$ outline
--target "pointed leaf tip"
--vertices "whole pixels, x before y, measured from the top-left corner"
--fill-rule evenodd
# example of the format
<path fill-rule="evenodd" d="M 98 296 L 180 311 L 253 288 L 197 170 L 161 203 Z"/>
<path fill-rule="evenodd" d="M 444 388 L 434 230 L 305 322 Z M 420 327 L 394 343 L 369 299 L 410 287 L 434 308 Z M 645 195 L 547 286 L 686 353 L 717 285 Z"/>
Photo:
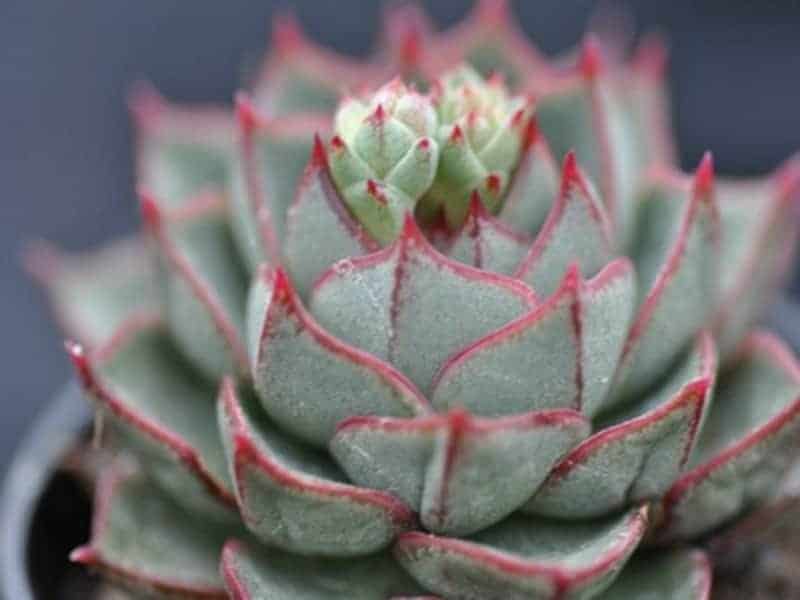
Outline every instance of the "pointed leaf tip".
<path fill-rule="evenodd" d="M 319 134 L 315 132 L 314 137 L 311 159 L 311 166 L 317 168 L 327 168 L 328 164 L 327 157 L 327 153 L 323 143 Z"/>
<path fill-rule="evenodd" d="M 256 111 L 251 99 L 247 93 L 243 91 L 238 91 L 235 96 L 235 109 L 237 120 L 242 131 L 246 134 L 252 133 L 259 125 L 261 120 Z"/>
<path fill-rule="evenodd" d="M 669 52 L 667 43 L 664 37 L 660 34 L 656 32 L 651 32 L 643 37 L 636 51 L 632 62 L 633 66 L 639 73 L 651 76 L 656 79 L 661 79 L 665 75 L 669 60 Z"/>
<path fill-rule="evenodd" d="M 86 565 L 90 565 L 95 563 L 97 559 L 97 554 L 95 550 L 89 546 L 80 546 L 70 552 L 69 557 L 70 562 Z"/>
<path fill-rule="evenodd" d="M 500 26 L 508 21 L 510 13 L 510 8 L 508 0 L 479 0 L 475 8 L 477 19 L 485 25 L 496 26 Z"/>
<path fill-rule="evenodd" d="M 147 189 L 140 186 L 137 190 L 140 202 L 140 209 L 143 220 L 147 227 L 154 230 L 160 227 L 161 221 L 161 210 L 153 194 Z"/>
<path fill-rule="evenodd" d="M 64 343 L 65 349 L 72 364 L 81 385 L 85 389 L 90 389 L 93 385 L 94 379 L 84 345 L 71 340 L 66 340 Z"/>
<path fill-rule="evenodd" d="M 711 196 L 713 192 L 715 178 L 713 157 L 710 151 L 706 151 L 703 156 L 699 165 L 695 173 L 694 184 L 694 190 L 697 195 L 703 198 L 707 198 Z"/>
<path fill-rule="evenodd" d="M 284 55 L 295 51 L 304 45 L 305 41 L 305 35 L 295 14 L 290 10 L 284 10 L 276 15 L 272 21 L 272 34 L 271 32 L 272 43 L 276 52 Z"/>
<path fill-rule="evenodd" d="M 561 190 L 562 195 L 566 195 L 573 186 L 582 184 L 582 178 L 574 150 L 570 150 L 564 157 L 562 169 Z"/>
<path fill-rule="evenodd" d="M 377 107 L 375 109 L 371 114 L 366 117 L 365 121 L 371 125 L 376 126 L 382 126 L 386 119 L 386 115 L 385 110 L 382 103 L 378 103 Z"/>
<path fill-rule="evenodd" d="M 461 143 L 463 141 L 464 137 L 463 131 L 459 125 L 455 125 L 452 130 L 450 135 L 448 139 L 448 142 L 455 144 Z"/>
<path fill-rule="evenodd" d="M 594 79 L 599 75 L 603 68 L 603 59 L 601 46 L 595 35 L 590 33 L 586 35 L 582 44 L 578 67 L 585 78 L 590 80 Z"/>

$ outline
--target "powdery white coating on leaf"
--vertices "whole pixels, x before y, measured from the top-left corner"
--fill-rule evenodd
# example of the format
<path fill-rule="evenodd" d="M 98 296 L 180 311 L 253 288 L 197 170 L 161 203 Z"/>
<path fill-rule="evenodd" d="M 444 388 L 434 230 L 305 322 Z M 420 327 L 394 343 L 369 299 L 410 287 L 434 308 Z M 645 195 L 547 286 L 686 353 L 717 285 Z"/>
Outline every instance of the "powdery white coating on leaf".
<path fill-rule="evenodd" d="M 378 253 L 338 263 L 320 279 L 312 293 L 310 303 L 312 313 L 323 327 L 339 338 L 391 363 L 410 378 L 423 392 L 429 388 L 435 372 L 448 356 L 470 342 L 510 321 L 531 307 L 535 300 L 531 290 L 517 281 L 473 269 L 445 258 L 429 245 L 409 215 L 401 237 L 386 249 Z"/>

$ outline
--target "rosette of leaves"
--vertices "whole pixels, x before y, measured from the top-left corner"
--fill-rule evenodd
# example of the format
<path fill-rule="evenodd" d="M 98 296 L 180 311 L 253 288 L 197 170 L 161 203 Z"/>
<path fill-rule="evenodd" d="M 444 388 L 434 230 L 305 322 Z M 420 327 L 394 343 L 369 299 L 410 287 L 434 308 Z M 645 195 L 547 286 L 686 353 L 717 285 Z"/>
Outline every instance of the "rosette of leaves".
<path fill-rule="evenodd" d="M 772 334 L 753 330 L 789 263 L 797 230 L 789 210 L 800 176 L 795 162 L 760 180 L 715 180 L 710 154 L 690 176 L 675 168 L 664 103 L 663 54 L 651 40 L 625 61 L 603 40 L 589 38 L 578 51 L 552 64 L 525 42 L 497 1 L 481 3 L 469 20 L 439 35 L 413 6 L 393 9 L 376 61 L 364 65 L 315 47 L 285 18 L 276 27 L 276 49 L 248 92 L 238 94 L 235 110 L 175 107 L 148 89 L 134 95 L 144 239 L 109 247 L 94 257 L 70 257 L 40 245 L 28 257 L 73 342 L 67 344 L 76 372 L 104 425 L 104 439 L 121 456 L 98 481 L 93 538 L 72 555 L 138 594 L 175 597 L 304 599 L 353 598 L 708 599 L 711 567 L 701 547 L 685 549 L 772 494 L 790 461 L 800 425 L 800 369 L 791 351 Z"/>

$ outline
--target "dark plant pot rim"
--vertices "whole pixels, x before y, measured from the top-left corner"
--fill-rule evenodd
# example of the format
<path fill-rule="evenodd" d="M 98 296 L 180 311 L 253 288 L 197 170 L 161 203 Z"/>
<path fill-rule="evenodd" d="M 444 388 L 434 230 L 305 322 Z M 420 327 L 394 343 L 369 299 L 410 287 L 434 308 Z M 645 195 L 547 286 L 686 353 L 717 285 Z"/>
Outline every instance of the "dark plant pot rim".
<path fill-rule="evenodd" d="M 31 583 L 28 559 L 28 541 L 36 510 L 43 493 L 64 456 L 91 418 L 91 412 L 76 383 L 72 382 L 65 386 L 52 403 L 47 405 L 18 447 L 5 478 L 0 499 L 0 578 L 2 597 L 11 600 L 36 600 Z M 800 302 L 783 297 L 774 306 L 766 323 L 767 327 L 779 332 L 796 351 L 800 349 Z"/>

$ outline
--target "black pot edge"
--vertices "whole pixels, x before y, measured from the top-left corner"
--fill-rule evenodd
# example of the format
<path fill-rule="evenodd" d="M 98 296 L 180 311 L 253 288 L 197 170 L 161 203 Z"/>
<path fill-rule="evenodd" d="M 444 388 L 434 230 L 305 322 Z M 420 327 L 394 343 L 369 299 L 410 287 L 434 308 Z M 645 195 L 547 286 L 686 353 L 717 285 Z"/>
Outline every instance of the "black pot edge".
<path fill-rule="evenodd" d="M 72 382 L 64 387 L 53 403 L 46 407 L 18 447 L 4 480 L 0 500 L 0 572 L 2 597 L 8 600 L 35 600 L 28 575 L 27 550 L 30 527 L 40 497 L 67 449 L 75 442 L 77 436 L 91 417 L 91 412 L 76 383 Z M 775 304 L 765 324 L 767 328 L 777 331 L 796 351 L 800 351 L 800 302 L 784 297 Z"/>
<path fill-rule="evenodd" d="M 91 412 L 76 383 L 72 382 L 64 387 L 53 402 L 44 409 L 18 447 L 4 479 L 0 501 L 0 572 L 2 597 L 8 600 L 34 600 L 28 574 L 27 555 L 29 532 L 38 501 L 64 454 L 75 441 L 78 434 L 91 417 Z"/>

